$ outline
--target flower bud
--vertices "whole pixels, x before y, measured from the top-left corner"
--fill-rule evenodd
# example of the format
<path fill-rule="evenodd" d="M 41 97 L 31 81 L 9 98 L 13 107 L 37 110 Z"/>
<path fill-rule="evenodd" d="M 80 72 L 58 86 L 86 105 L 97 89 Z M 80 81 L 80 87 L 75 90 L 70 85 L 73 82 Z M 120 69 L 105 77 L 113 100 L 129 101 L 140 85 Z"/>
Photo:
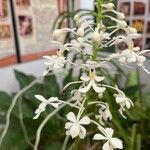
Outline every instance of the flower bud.
<path fill-rule="evenodd" d="M 100 40 L 100 35 L 98 31 L 98 28 L 95 28 L 95 31 L 93 32 L 92 39 L 93 42 L 99 42 Z"/>
<path fill-rule="evenodd" d="M 56 29 L 53 33 L 53 37 L 55 40 L 59 38 L 62 34 L 63 33 L 62 29 Z"/>
<path fill-rule="evenodd" d="M 118 25 L 122 28 L 128 27 L 127 26 L 127 25 L 126 21 L 118 20 Z"/>
<path fill-rule="evenodd" d="M 102 7 L 106 8 L 108 10 L 112 10 L 114 8 L 114 4 L 112 3 L 106 3 L 108 4 L 103 4 Z"/>
<path fill-rule="evenodd" d="M 78 14 L 77 13 L 74 17 L 75 22 L 78 22 L 80 19 L 80 15 Z"/>
<path fill-rule="evenodd" d="M 82 19 L 79 19 L 76 23 L 77 27 L 80 27 L 83 23 Z"/>
<path fill-rule="evenodd" d="M 83 27 L 79 27 L 77 31 L 78 36 L 83 37 L 84 35 L 84 28 Z"/>
<path fill-rule="evenodd" d="M 117 14 L 118 18 L 122 20 L 125 19 L 125 15 L 123 13 L 119 13 L 119 11 Z"/>
<path fill-rule="evenodd" d="M 137 32 L 137 30 L 136 29 L 132 27 L 128 27 L 130 33 L 132 34 L 136 34 Z"/>

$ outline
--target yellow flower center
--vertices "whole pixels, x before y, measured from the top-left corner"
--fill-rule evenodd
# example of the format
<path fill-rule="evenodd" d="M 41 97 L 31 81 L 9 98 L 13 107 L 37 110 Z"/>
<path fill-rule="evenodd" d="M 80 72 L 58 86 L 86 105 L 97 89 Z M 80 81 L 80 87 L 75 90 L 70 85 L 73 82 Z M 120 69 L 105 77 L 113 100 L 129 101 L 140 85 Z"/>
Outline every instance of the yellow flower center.
<path fill-rule="evenodd" d="M 133 51 L 134 45 L 133 41 L 128 43 L 128 48 L 130 51 L 131 53 Z"/>
<path fill-rule="evenodd" d="M 57 57 L 61 57 L 62 55 L 62 53 L 60 49 L 57 49 L 57 53 L 56 51 Z"/>
<path fill-rule="evenodd" d="M 96 76 L 95 71 L 94 69 L 91 69 L 89 73 L 89 76 L 92 81 L 93 78 L 94 80 Z"/>

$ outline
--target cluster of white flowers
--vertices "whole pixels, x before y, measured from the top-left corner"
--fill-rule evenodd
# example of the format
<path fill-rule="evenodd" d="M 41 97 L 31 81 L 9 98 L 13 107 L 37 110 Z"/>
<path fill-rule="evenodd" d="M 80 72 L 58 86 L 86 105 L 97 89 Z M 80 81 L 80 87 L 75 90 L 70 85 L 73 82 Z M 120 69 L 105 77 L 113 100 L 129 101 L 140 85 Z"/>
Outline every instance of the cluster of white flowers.
<path fill-rule="evenodd" d="M 71 29 L 67 28 L 62 29 L 58 29 L 54 31 L 53 36 L 55 41 L 51 41 L 58 49 L 56 55 L 50 56 L 43 56 L 46 60 L 45 64 L 47 68 L 45 72 L 44 71 L 44 76 L 49 72 L 57 69 L 64 68 L 65 64 L 69 64 L 73 67 L 77 67 L 81 70 L 82 74 L 79 81 L 69 83 L 67 87 L 72 84 L 75 83 L 81 84 L 79 88 L 71 91 L 71 96 L 72 102 L 68 102 L 69 105 L 77 109 L 77 111 L 73 112 L 68 112 L 67 117 L 68 122 L 65 124 L 66 134 L 74 138 L 78 136 L 82 139 L 85 138 L 88 131 L 84 126 L 88 127 L 92 124 L 96 125 L 101 133 L 93 134 L 93 140 L 106 140 L 107 142 L 103 145 L 102 149 L 104 150 L 123 149 L 123 145 L 121 140 L 117 138 L 112 137 L 114 130 L 111 128 L 105 128 L 105 122 L 110 121 L 113 119 L 108 103 L 100 100 L 102 99 L 104 94 L 107 90 L 109 88 L 115 91 L 114 97 L 114 101 L 116 101 L 116 104 L 120 106 L 118 112 L 125 118 L 126 118 L 123 113 L 126 109 L 130 109 L 133 105 L 132 101 L 126 97 L 124 93 L 116 85 L 115 87 L 105 84 L 105 77 L 101 74 L 100 70 L 104 68 L 105 69 L 109 69 L 107 62 L 113 59 L 117 60 L 122 65 L 128 66 L 133 63 L 137 64 L 137 66 L 141 66 L 145 71 L 149 73 L 147 69 L 145 68 L 144 63 L 146 59 L 143 54 L 148 51 L 144 50 L 142 51 L 139 47 L 135 47 L 133 40 L 139 38 L 141 35 L 137 33 L 136 29 L 128 26 L 125 20 L 125 16 L 121 13 L 114 10 L 114 3 L 105 3 L 100 6 L 96 6 L 101 8 L 101 15 L 102 15 L 93 28 L 93 23 L 84 19 L 81 12 L 74 16 L 74 20 L 76 23 L 76 28 Z M 47 100 L 43 96 L 37 95 L 35 97 L 42 102 L 39 107 L 35 112 L 36 115 L 34 119 L 38 118 L 41 112 L 45 111 L 47 105 L 51 105 L 57 109 L 61 104 L 66 103 L 66 101 L 60 100 L 56 97 L 52 97 Z M 112 54 L 104 57 L 98 55 L 103 48 L 111 47 L 111 46 L 119 44 L 123 42 L 126 44 L 127 48 L 118 53 Z M 65 32 L 70 32 L 74 34 L 74 39 L 69 43 L 62 44 L 59 39 Z M 66 50 L 69 53 L 75 53 L 81 60 L 82 64 L 78 64 L 69 61 L 69 59 L 64 55 Z M 115 26 L 108 25 L 106 26 L 101 18 L 106 18 L 113 22 L 115 22 Z M 87 108 L 91 107 L 91 105 L 98 108 L 99 111 L 87 112 Z M 124 35 L 113 34 L 117 33 L 120 29 L 124 31 Z M 94 92 L 95 98 L 91 99 L 90 94 Z M 117 17 L 110 16 L 113 12 Z M 88 52 L 89 48 L 91 48 L 91 53 Z M 86 60 L 81 58 L 85 56 Z"/>

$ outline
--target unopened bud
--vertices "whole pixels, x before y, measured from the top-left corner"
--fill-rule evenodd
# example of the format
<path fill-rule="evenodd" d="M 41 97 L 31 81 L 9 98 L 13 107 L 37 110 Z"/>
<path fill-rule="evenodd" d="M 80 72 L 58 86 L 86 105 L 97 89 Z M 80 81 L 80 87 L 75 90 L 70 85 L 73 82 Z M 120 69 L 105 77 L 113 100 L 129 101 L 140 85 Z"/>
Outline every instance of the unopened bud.
<path fill-rule="evenodd" d="M 118 25 L 122 28 L 128 27 L 127 26 L 127 25 L 126 21 L 119 20 L 118 23 Z"/>
<path fill-rule="evenodd" d="M 96 28 L 94 32 L 93 33 L 92 38 L 93 42 L 99 42 L 100 40 L 100 35 L 97 28 Z"/>
<path fill-rule="evenodd" d="M 118 18 L 122 20 L 125 19 L 125 15 L 123 13 L 119 13 L 119 11 L 117 14 Z"/>
<path fill-rule="evenodd" d="M 62 29 L 56 29 L 53 33 L 53 37 L 55 40 L 59 38 L 62 34 L 63 33 Z"/>
<path fill-rule="evenodd" d="M 83 37 L 84 35 L 84 29 L 85 28 L 82 27 L 78 28 L 77 32 L 78 36 Z"/>
<path fill-rule="evenodd" d="M 136 34 L 137 32 L 137 30 L 136 29 L 132 27 L 128 27 L 130 33 L 132 34 Z"/>
<path fill-rule="evenodd" d="M 106 3 L 108 4 L 103 4 L 102 7 L 106 8 L 108 10 L 112 10 L 114 8 L 114 4 L 112 3 Z"/>
<path fill-rule="evenodd" d="M 80 19 L 80 15 L 78 14 L 77 13 L 74 17 L 75 22 L 78 22 Z"/>

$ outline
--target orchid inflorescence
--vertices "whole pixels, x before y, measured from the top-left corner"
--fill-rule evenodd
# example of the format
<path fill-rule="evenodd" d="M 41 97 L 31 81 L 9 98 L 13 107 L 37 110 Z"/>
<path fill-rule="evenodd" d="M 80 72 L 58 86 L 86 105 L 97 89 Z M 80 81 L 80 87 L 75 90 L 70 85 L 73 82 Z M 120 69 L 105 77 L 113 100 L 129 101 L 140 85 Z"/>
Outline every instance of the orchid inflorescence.
<path fill-rule="evenodd" d="M 71 102 L 60 100 L 56 97 L 51 97 L 47 99 L 40 95 L 35 96 L 41 103 L 38 108 L 35 112 L 36 116 L 33 118 L 36 119 L 39 117 L 41 113 L 45 111 L 47 105 L 50 105 L 57 109 L 64 103 L 67 104 L 73 108 L 71 112 L 68 112 L 66 117 L 68 121 L 65 125 L 66 133 L 67 136 L 71 136 L 73 138 L 79 137 L 80 139 L 84 139 L 86 137 L 87 133 L 86 127 L 92 125 L 96 125 L 98 133 L 93 133 L 93 140 L 102 140 L 106 141 L 102 148 L 104 150 L 123 149 L 123 143 L 120 139 L 113 137 L 114 130 L 110 127 L 106 127 L 106 122 L 112 120 L 113 116 L 109 108 L 110 108 L 108 103 L 102 100 L 105 92 L 109 89 L 115 91 L 114 96 L 114 100 L 119 107 L 118 111 L 123 118 L 127 118 L 124 113 L 127 109 L 129 109 L 133 106 L 133 102 L 128 98 L 126 96 L 123 91 L 119 89 L 117 85 L 113 86 L 104 83 L 110 83 L 108 82 L 104 82 L 106 79 L 104 75 L 99 75 L 101 69 L 108 69 L 112 67 L 108 65 L 108 61 L 117 60 L 120 64 L 128 67 L 134 64 L 141 67 L 148 73 L 150 72 L 145 68 L 144 63 L 146 59 L 143 55 L 148 50 L 141 50 L 140 47 L 135 47 L 134 43 L 134 39 L 140 38 L 142 36 L 136 32 L 137 30 L 127 25 L 124 14 L 114 10 L 114 3 L 104 3 L 101 1 L 97 1 L 96 6 L 98 9 L 98 14 L 95 14 L 97 18 L 95 23 L 85 19 L 82 16 L 83 12 L 79 12 L 74 16 L 74 20 L 76 24 L 75 28 L 71 28 L 56 29 L 53 33 L 54 41 L 51 42 L 58 48 L 56 55 L 50 56 L 43 56 L 46 60 L 44 64 L 46 65 L 47 69 L 45 70 L 43 75 L 46 76 L 50 72 L 57 70 L 64 70 L 68 63 L 70 66 L 80 70 L 82 74 L 79 81 L 72 82 L 67 84 L 63 89 L 64 92 L 70 85 L 75 84 L 80 84 L 79 88 L 71 91 Z M 119 52 L 113 54 L 109 54 L 106 56 L 100 55 L 103 48 L 107 48 L 109 47 L 116 46 L 123 42 L 126 44 L 127 48 Z M 59 39 L 63 34 L 70 32 L 74 34 L 74 39 L 67 43 L 63 44 Z M 71 54 L 75 54 L 78 59 L 80 58 L 80 64 L 74 61 L 70 61 L 70 59 L 64 55 L 66 51 Z M 103 22 L 105 18 L 109 19 L 110 23 L 112 21 L 116 25 L 108 25 Z M 98 111 L 89 112 L 87 108 L 93 107 L 94 104 Z M 118 30 L 123 30 L 124 34 L 120 36 Z M 95 98 L 91 99 L 90 94 L 94 92 Z M 114 14 L 112 17 L 112 12 Z M 113 17 L 114 15 L 117 17 Z M 78 109 L 75 111 L 73 110 Z"/>

